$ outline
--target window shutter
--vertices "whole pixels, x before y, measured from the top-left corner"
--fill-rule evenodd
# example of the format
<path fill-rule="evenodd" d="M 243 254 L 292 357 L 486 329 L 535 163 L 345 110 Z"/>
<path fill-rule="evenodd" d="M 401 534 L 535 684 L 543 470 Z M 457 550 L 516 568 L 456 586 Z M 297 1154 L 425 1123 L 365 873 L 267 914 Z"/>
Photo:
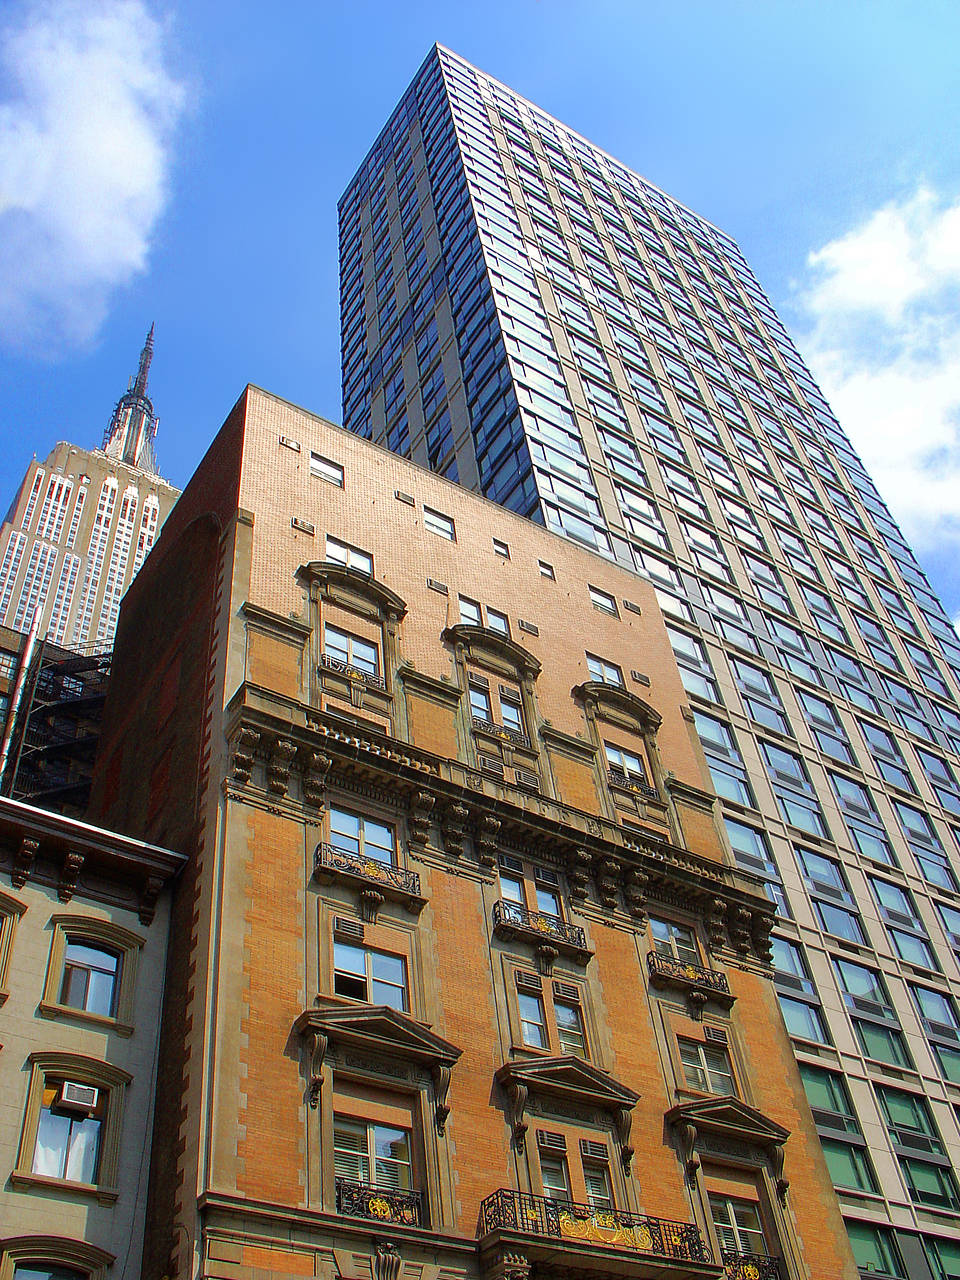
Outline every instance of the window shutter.
<path fill-rule="evenodd" d="M 517 989 L 539 993 L 542 989 L 541 979 L 536 973 L 520 970 L 515 970 L 515 977 Z"/>
<path fill-rule="evenodd" d="M 539 1149 L 564 1153 L 566 1152 L 566 1139 L 563 1134 L 550 1131 L 541 1130 L 537 1130 L 537 1145 Z"/>
<path fill-rule="evenodd" d="M 552 986 L 554 997 L 573 1003 L 580 1004 L 580 990 L 577 984 L 554 980 Z"/>
<path fill-rule="evenodd" d="M 581 1156 L 583 1159 L 607 1163 L 609 1158 L 608 1149 L 606 1143 L 598 1140 L 588 1139 L 581 1139 L 579 1144 Z"/>

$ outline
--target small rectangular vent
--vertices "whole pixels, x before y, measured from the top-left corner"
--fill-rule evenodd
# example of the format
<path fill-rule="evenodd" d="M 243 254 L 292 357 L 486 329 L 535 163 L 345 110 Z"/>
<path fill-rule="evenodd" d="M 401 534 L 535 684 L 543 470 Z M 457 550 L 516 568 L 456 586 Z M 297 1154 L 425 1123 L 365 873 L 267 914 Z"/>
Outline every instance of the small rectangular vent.
<path fill-rule="evenodd" d="M 559 887 L 560 883 L 559 873 L 552 868 L 536 867 L 534 871 L 535 880 L 539 883 L 553 887 Z"/>
<path fill-rule="evenodd" d="M 504 767 L 501 761 L 494 757 L 479 754 L 478 759 L 479 766 L 482 772 L 495 776 L 501 779 L 504 777 Z"/>
<path fill-rule="evenodd" d="M 397 489 L 395 492 L 395 498 L 399 501 L 411 506 L 415 506 L 415 500 L 413 496 L 401 490 Z"/>
<path fill-rule="evenodd" d="M 704 1027 L 705 1039 L 709 1042 L 725 1045 L 729 1044 L 727 1033 L 723 1028 L 708 1025 Z"/>
<path fill-rule="evenodd" d="M 526 789 L 536 791 L 540 791 L 540 778 L 538 774 L 526 770 L 518 769 L 514 769 L 516 786 Z"/>
<path fill-rule="evenodd" d="M 515 975 L 516 986 L 520 990 L 529 991 L 539 993 L 542 989 L 542 984 L 539 975 L 530 971 L 516 970 Z"/>
<path fill-rule="evenodd" d="M 502 852 L 499 856 L 499 865 L 501 869 L 522 875 L 523 869 L 522 861 L 516 857 Z"/>
<path fill-rule="evenodd" d="M 449 596 L 449 591 L 446 584 L 432 578 L 427 578 L 426 584 L 429 589 L 445 596 Z"/>
<path fill-rule="evenodd" d="M 97 1106 L 99 1095 L 98 1089 L 94 1086 L 68 1081 L 63 1081 L 57 1101 L 59 1108 L 88 1112 L 93 1111 Z"/>
<path fill-rule="evenodd" d="M 570 983 L 557 980 L 553 980 L 552 987 L 554 997 L 572 1003 L 580 1003 L 580 988 L 574 983 Z"/>
<path fill-rule="evenodd" d="M 315 536 L 315 527 L 313 523 L 296 517 L 291 517 L 291 524 L 294 529 L 301 531 L 311 536 Z"/>
<path fill-rule="evenodd" d="M 335 937 L 358 941 L 362 941 L 364 936 L 364 926 L 362 921 L 352 919 L 340 916 L 335 916 L 333 929 Z"/>
<path fill-rule="evenodd" d="M 284 447 L 296 452 L 301 452 L 301 446 L 299 442 L 284 435 L 279 435 L 279 444 Z"/>
<path fill-rule="evenodd" d="M 581 1157 L 587 1160 L 598 1162 L 607 1162 L 609 1159 L 608 1151 L 606 1143 L 598 1140 L 586 1139 L 580 1139 L 579 1145 Z"/>
<path fill-rule="evenodd" d="M 539 1149 L 561 1152 L 566 1152 L 566 1139 L 563 1134 L 544 1130 L 537 1130 L 537 1145 Z"/>
<path fill-rule="evenodd" d="M 634 682 L 646 687 L 650 686 L 650 680 L 648 676 L 636 670 L 631 669 L 630 673 L 631 679 Z"/>
<path fill-rule="evenodd" d="M 468 677 L 469 684 L 475 687 L 486 689 L 489 689 L 489 681 L 487 677 L 471 672 Z"/>
<path fill-rule="evenodd" d="M 518 625 L 520 630 L 534 636 L 539 636 L 539 628 L 535 624 L 518 618 Z"/>
<path fill-rule="evenodd" d="M 622 603 L 625 610 L 633 613 L 639 615 L 642 613 L 640 606 L 629 600 L 623 598 Z"/>

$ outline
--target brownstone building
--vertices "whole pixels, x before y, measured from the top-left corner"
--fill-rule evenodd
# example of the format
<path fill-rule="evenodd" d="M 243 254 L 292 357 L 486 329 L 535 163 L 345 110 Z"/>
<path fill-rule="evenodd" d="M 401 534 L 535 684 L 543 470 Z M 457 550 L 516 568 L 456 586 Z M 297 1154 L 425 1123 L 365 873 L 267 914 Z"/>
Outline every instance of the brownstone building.
<path fill-rule="evenodd" d="M 771 905 L 726 847 L 701 747 L 652 587 L 625 569 L 266 393 L 248 387 L 201 463 L 124 602 L 91 802 L 96 820 L 190 854 L 173 909 L 144 1275 L 235 1280 L 302 1275 L 338 1280 L 441 1280 L 603 1274 L 639 1277 L 852 1280 L 856 1270 L 769 976 Z"/>
<path fill-rule="evenodd" d="M 185 861 L 183 855 L 0 795 L 0 1223 L 0 1278 L 11 1280 L 131 1280 L 140 1275 L 160 1020 L 169 926 L 169 884 Z"/>

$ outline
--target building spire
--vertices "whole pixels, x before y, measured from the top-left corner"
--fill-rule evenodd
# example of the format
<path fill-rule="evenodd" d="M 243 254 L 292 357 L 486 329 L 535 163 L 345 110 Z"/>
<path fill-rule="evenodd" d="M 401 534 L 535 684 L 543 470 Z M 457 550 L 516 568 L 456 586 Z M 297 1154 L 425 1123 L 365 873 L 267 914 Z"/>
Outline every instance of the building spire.
<path fill-rule="evenodd" d="M 139 365 L 134 390 L 136 394 L 142 398 L 146 398 L 147 381 L 150 365 L 152 361 L 155 325 L 153 321 L 147 335 L 145 343 L 140 356 Z"/>
<path fill-rule="evenodd" d="M 153 448 L 158 423 L 147 390 L 148 375 L 153 355 L 155 323 L 152 323 L 141 352 L 136 377 L 131 379 L 127 390 L 118 401 L 105 434 L 102 446 L 107 455 L 118 459 L 131 466 L 152 474 L 158 474 Z"/>

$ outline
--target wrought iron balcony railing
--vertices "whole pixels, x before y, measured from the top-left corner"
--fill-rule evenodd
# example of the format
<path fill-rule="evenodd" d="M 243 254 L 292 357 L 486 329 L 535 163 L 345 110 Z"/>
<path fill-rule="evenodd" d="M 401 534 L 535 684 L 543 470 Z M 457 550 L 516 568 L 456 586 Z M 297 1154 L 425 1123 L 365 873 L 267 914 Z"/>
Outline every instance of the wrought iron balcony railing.
<path fill-rule="evenodd" d="M 336 672 L 352 680 L 361 680 L 366 686 L 385 691 L 386 687 L 385 681 L 381 675 L 363 670 L 326 654 L 321 654 L 320 659 L 321 668 Z"/>
<path fill-rule="evenodd" d="M 722 1258 L 726 1280 L 782 1280 L 782 1273 L 777 1259 L 766 1255 L 751 1254 L 723 1251 Z"/>
<path fill-rule="evenodd" d="M 531 746 L 530 738 L 518 730 L 488 720 L 481 717 L 473 716 L 472 721 L 474 728 L 527 749 Z"/>
<path fill-rule="evenodd" d="M 608 779 L 613 785 L 630 790 L 649 799 L 657 800 L 661 798 L 657 788 L 637 777 L 631 776 L 624 771 L 615 767 L 609 767 L 608 772 Z"/>
<path fill-rule="evenodd" d="M 581 927 L 570 924 L 553 915 L 531 911 L 522 905 L 506 900 L 500 900 L 494 904 L 493 913 L 494 932 L 499 936 L 507 938 L 519 936 L 587 955 L 587 944 L 585 932 Z"/>
<path fill-rule="evenodd" d="M 401 1190 L 379 1187 L 338 1177 L 335 1182 L 336 1196 L 336 1210 L 345 1216 L 363 1218 L 382 1223 L 395 1223 L 418 1227 L 423 1225 L 423 1203 L 421 1191 L 415 1190 Z"/>
<path fill-rule="evenodd" d="M 688 986 L 695 986 L 700 989 L 723 998 L 729 998 L 731 994 L 727 977 L 724 972 L 718 971 L 656 951 L 651 951 L 646 958 L 651 979 Z"/>
<path fill-rule="evenodd" d="M 384 863 L 363 854 L 339 848 L 327 843 L 320 843 L 315 850 L 315 874 L 330 871 L 361 877 L 379 885 L 395 889 L 403 893 L 420 896 L 420 878 L 418 874 L 403 868 Z"/>
<path fill-rule="evenodd" d="M 499 1229 L 535 1236 L 561 1238 L 573 1243 L 599 1246 L 631 1253 L 646 1253 L 680 1261 L 709 1262 L 711 1257 L 695 1224 L 668 1221 L 611 1209 L 607 1210 L 567 1201 L 557 1201 L 508 1189 L 500 1189 L 484 1200 L 480 1207 L 477 1235 L 479 1239 Z"/>

